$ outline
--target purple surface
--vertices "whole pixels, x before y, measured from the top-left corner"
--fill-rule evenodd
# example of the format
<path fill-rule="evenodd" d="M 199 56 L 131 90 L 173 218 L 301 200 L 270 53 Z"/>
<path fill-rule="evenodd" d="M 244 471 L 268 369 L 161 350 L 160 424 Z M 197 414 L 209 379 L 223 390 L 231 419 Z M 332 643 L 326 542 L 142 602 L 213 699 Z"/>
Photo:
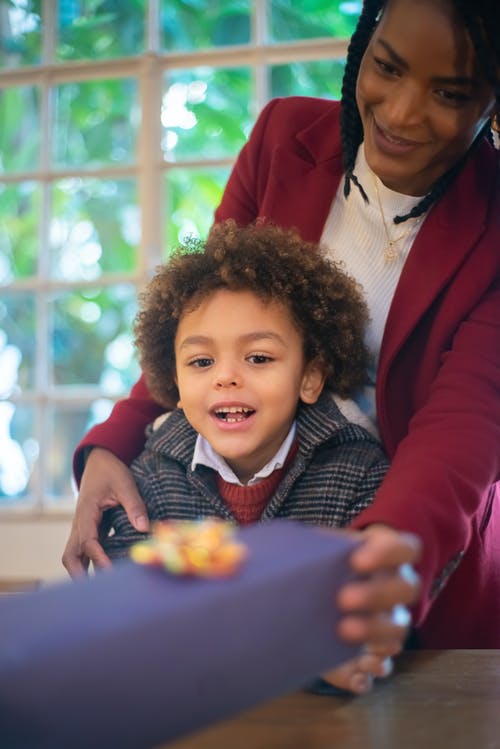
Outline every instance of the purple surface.
<path fill-rule="evenodd" d="M 354 544 L 350 539 L 289 521 L 275 521 L 242 529 L 239 534 L 250 550 L 249 559 L 236 577 L 220 580 L 174 578 L 160 570 L 124 562 L 94 577 L 0 600 L 0 745 L 9 749 L 98 749 L 147 749 L 275 696 L 301 687 L 309 679 L 357 653 L 355 649 L 339 641 L 335 634 L 335 592 L 350 576 L 347 560 Z"/>

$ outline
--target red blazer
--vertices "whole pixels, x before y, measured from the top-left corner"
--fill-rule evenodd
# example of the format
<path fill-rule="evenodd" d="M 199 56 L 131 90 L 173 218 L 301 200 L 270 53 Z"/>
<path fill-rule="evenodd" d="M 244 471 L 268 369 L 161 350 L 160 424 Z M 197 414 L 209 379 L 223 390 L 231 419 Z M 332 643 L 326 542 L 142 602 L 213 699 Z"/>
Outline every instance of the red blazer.
<path fill-rule="evenodd" d="M 486 141 L 477 148 L 457 180 L 428 215 L 408 256 L 391 306 L 382 343 L 377 381 L 377 411 L 383 444 L 393 462 L 373 505 L 364 511 L 353 524 L 358 529 L 376 521 L 419 534 L 424 544 L 424 554 L 419 569 L 423 584 L 422 602 L 413 613 L 423 647 L 500 648 L 500 487 L 500 423 L 500 174 L 498 153 Z M 318 241 L 343 171 L 339 130 L 339 103 L 310 98 L 294 97 L 271 101 L 262 112 L 233 169 L 215 220 L 231 217 L 244 225 L 259 216 L 288 227 L 296 226 L 306 240 Z M 143 447 L 145 425 L 162 410 L 151 400 L 142 378 L 133 388 L 130 398 L 117 404 L 108 421 L 90 430 L 74 455 L 77 478 L 82 469 L 82 447 L 93 445 L 105 446 L 128 463 Z"/>

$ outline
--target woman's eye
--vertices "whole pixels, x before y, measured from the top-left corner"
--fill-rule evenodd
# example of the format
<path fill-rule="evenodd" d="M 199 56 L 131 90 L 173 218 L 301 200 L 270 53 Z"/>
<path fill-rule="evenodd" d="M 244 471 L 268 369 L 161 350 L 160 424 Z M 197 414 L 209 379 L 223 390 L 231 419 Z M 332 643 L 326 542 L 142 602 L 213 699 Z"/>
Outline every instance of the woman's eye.
<path fill-rule="evenodd" d="M 263 364 L 272 361 L 272 357 L 268 356 L 269 355 L 257 354 L 253 354 L 246 358 L 250 363 L 255 364 Z"/>
<path fill-rule="evenodd" d="M 389 75 L 394 75 L 398 73 L 397 68 L 391 63 L 383 60 L 379 58 L 374 58 L 375 63 L 380 72 Z"/>
<path fill-rule="evenodd" d="M 441 99 L 445 102 L 454 105 L 459 105 L 469 101 L 471 97 L 465 93 L 461 91 L 446 90 L 442 89 L 436 91 L 437 95 Z"/>
<path fill-rule="evenodd" d="M 187 365 L 197 368 L 205 368 L 211 366 L 213 362 L 213 359 L 206 357 L 199 357 L 190 361 Z"/>

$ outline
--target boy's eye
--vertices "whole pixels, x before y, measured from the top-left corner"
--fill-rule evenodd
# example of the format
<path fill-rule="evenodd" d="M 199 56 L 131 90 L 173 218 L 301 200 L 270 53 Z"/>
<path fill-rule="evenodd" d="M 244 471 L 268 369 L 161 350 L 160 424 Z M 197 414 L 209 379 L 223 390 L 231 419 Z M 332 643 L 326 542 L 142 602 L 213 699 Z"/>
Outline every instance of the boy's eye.
<path fill-rule="evenodd" d="M 250 363 L 255 364 L 263 364 L 272 361 L 272 357 L 262 354 L 253 354 L 249 356 L 248 355 L 247 359 Z"/>
<path fill-rule="evenodd" d="M 199 357 L 192 360 L 187 365 L 198 368 L 205 368 L 211 366 L 213 363 L 213 359 L 206 357 Z"/>

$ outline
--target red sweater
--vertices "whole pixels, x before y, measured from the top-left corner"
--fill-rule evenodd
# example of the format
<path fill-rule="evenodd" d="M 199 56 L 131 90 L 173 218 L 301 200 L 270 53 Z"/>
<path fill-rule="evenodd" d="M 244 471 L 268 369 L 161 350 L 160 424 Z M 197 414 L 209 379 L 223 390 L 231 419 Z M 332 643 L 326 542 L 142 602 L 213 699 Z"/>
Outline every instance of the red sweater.
<path fill-rule="evenodd" d="M 243 486 L 226 481 L 218 473 L 216 477 L 217 490 L 239 524 L 248 524 L 259 520 L 271 497 L 290 467 L 298 451 L 298 444 L 295 440 L 291 446 L 285 461 L 282 467 L 274 470 L 270 475 L 255 484 Z"/>

